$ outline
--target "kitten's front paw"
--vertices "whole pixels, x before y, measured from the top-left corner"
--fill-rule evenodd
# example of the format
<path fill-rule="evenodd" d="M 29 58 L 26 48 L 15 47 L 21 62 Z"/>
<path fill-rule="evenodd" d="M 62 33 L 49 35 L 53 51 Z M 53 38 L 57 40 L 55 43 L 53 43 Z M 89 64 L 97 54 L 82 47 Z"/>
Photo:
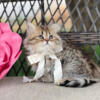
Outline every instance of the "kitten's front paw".
<path fill-rule="evenodd" d="M 36 81 L 33 79 L 31 79 L 25 76 L 23 76 L 23 82 L 26 83 L 30 83 Z"/>

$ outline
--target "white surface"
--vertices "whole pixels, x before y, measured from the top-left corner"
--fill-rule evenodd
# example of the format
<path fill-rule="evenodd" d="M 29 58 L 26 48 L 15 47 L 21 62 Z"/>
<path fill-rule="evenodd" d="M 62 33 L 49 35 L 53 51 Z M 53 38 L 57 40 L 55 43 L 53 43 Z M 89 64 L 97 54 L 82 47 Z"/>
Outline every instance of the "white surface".
<path fill-rule="evenodd" d="M 18 77 L 16 78 L 4 78 L 4 79 L 0 81 L 0 100 L 100 100 L 100 83 L 95 84 L 85 88 L 67 88 L 56 86 L 53 84 L 35 83 L 37 82 L 33 83 L 24 83 L 22 82 L 22 78 L 18 78 Z"/>

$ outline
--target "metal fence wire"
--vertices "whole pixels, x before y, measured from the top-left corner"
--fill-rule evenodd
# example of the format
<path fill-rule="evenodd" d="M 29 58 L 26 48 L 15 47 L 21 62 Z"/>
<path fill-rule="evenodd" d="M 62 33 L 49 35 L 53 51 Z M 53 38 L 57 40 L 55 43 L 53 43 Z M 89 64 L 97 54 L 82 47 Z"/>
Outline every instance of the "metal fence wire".
<path fill-rule="evenodd" d="M 26 22 L 27 20 L 32 22 L 34 24 L 38 24 L 36 25 L 43 24 L 48 24 L 52 22 L 54 22 L 62 25 L 62 28 L 60 34 L 62 38 L 67 38 L 76 43 L 83 44 L 100 44 L 100 0 L 0 0 L 0 22 L 8 22 L 11 28 L 14 32 L 18 32 L 20 34 L 24 34 L 26 31 Z M 15 75 L 18 75 L 21 69 L 23 72 L 27 76 L 30 69 L 29 68 L 25 69 L 24 64 L 22 67 L 19 63 L 19 68 L 15 69 L 17 68 L 13 67 Z M 96 57 L 97 57 L 98 61 L 100 61 L 98 56 L 96 55 L 96 51 L 95 53 Z M 22 60 L 22 65 L 24 61 L 25 60 Z M 93 46 L 92 46 L 94 50 L 95 52 L 95 50 Z"/>

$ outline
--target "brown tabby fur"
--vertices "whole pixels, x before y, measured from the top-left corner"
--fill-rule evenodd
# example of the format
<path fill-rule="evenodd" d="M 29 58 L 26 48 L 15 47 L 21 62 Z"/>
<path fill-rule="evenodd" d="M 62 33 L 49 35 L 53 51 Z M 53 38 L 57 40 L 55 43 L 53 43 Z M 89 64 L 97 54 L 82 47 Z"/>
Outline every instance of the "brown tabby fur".
<path fill-rule="evenodd" d="M 62 51 L 59 53 L 55 52 L 55 53 L 59 59 L 60 59 L 62 63 L 63 73 L 63 81 L 66 80 L 76 80 L 77 78 L 84 79 L 84 78 L 87 79 L 91 80 L 92 79 L 100 79 L 100 70 L 98 66 L 89 58 L 89 59 L 85 56 L 84 55 L 76 46 L 72 45 L 72 43 L 66 39 L 61 39 L 59 35 L 57 33 L 60 29 L 59 25 L 40 26 L 36 26 L 28 25 L 26 38 L 25 38 L 24 42 L 24 46 L 28 52 L 28 55 L 33 55 L 31 54 L 36 53 L 37 47 L 43 45 L 44 41 L 49 41 L 55 49 L 60 49 L 58 47 L 59 43 L 62 47 L 63 45 L 63 51 Z M 54 81 L 53 76 L 54 67 L 53 69 L 54 64 L 54 60 L 53 62 L 50 58 L 46 57 L 45 69 L 45 73 L 44 76 L 39 79 L 39 81 L 48 82 L 52 82 Z M 35 72 L 37 68 L 37 66 L 36 65 L 32 65 L 32 68 Z M 43 34 L 44 39 L 40 39 L 39 36 L 41 34 Z M 51 33 L 53 37 L 53 39 L 50 39 L 48 38 Z M 53 53 L 50 51 L 48 50 L 48 53 Z M 39 52 L 41 53 L 41 51 L 38 51 Z M 46 52 L 46 50 L 43 51 Z"/>

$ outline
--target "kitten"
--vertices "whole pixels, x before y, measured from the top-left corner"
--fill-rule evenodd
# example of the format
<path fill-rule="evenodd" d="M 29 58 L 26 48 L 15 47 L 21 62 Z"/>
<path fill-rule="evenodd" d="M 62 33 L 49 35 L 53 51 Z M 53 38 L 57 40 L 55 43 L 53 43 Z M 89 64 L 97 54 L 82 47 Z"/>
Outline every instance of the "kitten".
<path fill-rule="evenodd" d="M 62 80 L 57 83 L 57 85 L 68 87 L 82 87 L 87 86 L 98 81 L 99 81 L 100 77 L 100 70 L 98 66 L 90 59 L 87 59 L 78 48 L 71 44 L 69 40 L 68 42 L 67 38 L 65 39 L 61 39 L 59 35 L 57 34 L 60 29 L 60 27 L 58 24 L 54 24 L 46 26 L 35 26 L 30 23 L 28 23 L 27 28 L 27 32 L 26 37 L 24 41 L 24 46 L 28 52 L 27 51 L 27 55 L 31 55 L 38 52 L 39 53 L 49 54 L 56 54 L 56 55 L 60 60 L 62 64 L 62 68 L 63 76 Z M 54 70 L 54 61 L 47 56 L 45 59 L 45 74 L 37 81 L 46 82 L 54 82 L 54 78 L 53 74 Z M 32 70 L 35 71 L 37 70 L 37 67 L 38 63 L 34 65 L 32 65 Z M 61 49 L 61 48 L 63 48 L 62 52 Z"/>
<path fill-rule="evenodd" d="M 38 79 L 44 75 L 44 65 L 46 61 L 44 60 L 48 57 L 47 56 L 52 59 L 56 61 L 55 62 L 54 69 L 55 67 L 54 73 L 54 77 L 55 81 L 53 82 L 58 83 L 61 79 L 62 81 L 62 69 L 60 60 L 56 57 L 55 53 L 57 53 L 61 51 L 62 49 L 62 45 L 61 38 L 56 34 L 59 29 L 60 29 L 58 25 L 54 24 L 51 26 L 47 27 L 41 26 L 36 26 L 38 27 L 31 25 L 33 24 L 29 23 L 27 25 L 27 32 L 26 37 L 24 41 L 24 46 L 28 52 L 29 53 L 27 57 L 30 64 L 32 64 L 32 69 L 34 68 L 38 68 L 36 69 L 36 73 L 33 79 L 29 79 L 29 82 L 38 80 Z M 37 65 L 38 67 L 35 67 L 36 65 L 32 63 L 37 63 Z M 24 80 L 26 81 L 24 77 L 23 82 Z M 57 28 L 56 29 L 56 30 L 53 29 Z M 57 65 L 58 67 L 56 67 Z M 59 63 L 59 66 L 58 65 Z"/>

